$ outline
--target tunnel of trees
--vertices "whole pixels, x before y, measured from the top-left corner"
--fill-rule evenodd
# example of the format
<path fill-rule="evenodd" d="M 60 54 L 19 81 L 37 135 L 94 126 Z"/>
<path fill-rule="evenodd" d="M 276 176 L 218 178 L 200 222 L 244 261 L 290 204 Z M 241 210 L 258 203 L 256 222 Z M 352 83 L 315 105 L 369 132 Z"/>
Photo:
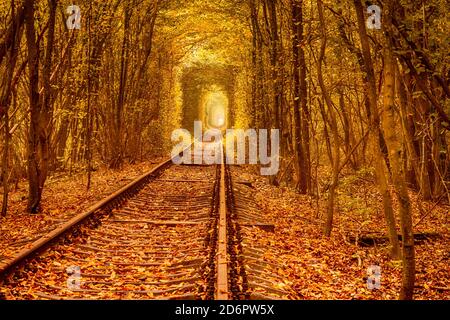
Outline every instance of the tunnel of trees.
<path fill-rule="evenodd" d="M 359 0 L 334 1 L 322 0 L 110 0 L 0 0 L 0 137 L 2 215 L 8 217 L 8 196 L 22 183 L 27 183 L 27 213 L 40 213 L 43 209 L 41 201 L 48 177 L 83 173 L 87 189 L 100 166 L 119 171 L 124 165 L 169 154 L 173 144 L 170 138 L 173 130 L 179 128 L 192 129 L 194 120 L 204 120 L 208 94 L 216 92 L 226 98 L 225 118 L 227 128 L 280 128 L 281 146 L 281 169 L 270 183 L 295 189 L 297 193 L 308 196 L 311 202 L 321 202 L 320 227 L 324 236 L 332 236 L 334 222 L 341 209 L 340 188 L 348 175 L 365 172 L 371 177 L 382 202 L 383 231 L 389 239 L 391 257 L 404 259 L 401 298 L 411 298 L 414 285 L 414 237 L 411 193 L 420 200 L 444 206 L 450 202 L 450 139 L 449 40 L 448 2 L 440 0 L 424 1 L 406 1 L 384 0 L 368 2 Z M 381 18 L 367 7 L 373 4 L 381 8 Z M 402 242 L 397 238 L 397 227 L 402 235 Z"/>

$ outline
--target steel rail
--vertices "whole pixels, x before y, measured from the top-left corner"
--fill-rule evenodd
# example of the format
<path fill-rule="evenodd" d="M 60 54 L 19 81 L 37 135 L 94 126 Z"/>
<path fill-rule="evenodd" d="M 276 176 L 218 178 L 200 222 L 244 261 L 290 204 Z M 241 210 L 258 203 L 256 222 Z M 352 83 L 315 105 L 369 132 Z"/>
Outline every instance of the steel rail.
<path fill-rule="evenodd" d="M 34 242 L 28 247 L 18 252 L 14 257 L 4 261 L 0 261 L 0 280 L 6 276 L 10 271 L 49 246 L 51 244 L 58 240 L 68 232 L 83 223 L 95 214 L 118 204 L 123 198 L 132 196 L 134 194 L 138 191 L 140 187 L 147 183 L 151 178 L 164 169 L 172 162 L 172 158 L 164 161 L 155 167 L 104 199 L 98 202 L 83 212 L 77 215 Z"/>
<path fill-rule="evenodd" d="M 228 300 L 230 299 L 228 283 L 229 285 L 228 276 L 229 267 L 228 262 L 228 254 L 227 217 L 227 204 L 225 171 L 226 169 L 224 160 L 222 155 L 220 179 L 219 204 L 218 240 L 217 270 L 216 296 L 216 300 Z"/>

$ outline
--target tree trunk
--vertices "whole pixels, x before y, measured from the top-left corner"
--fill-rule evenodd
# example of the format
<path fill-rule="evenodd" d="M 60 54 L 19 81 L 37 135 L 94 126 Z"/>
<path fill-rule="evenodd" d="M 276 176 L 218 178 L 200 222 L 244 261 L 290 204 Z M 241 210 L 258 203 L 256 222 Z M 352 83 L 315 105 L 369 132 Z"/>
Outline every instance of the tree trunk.
<path fill-rule="evenodd" d="M 89 3 L 88 29 L 88 41 L 87 64 L 88 62 L 87 71 L 87 102 L 86 109 L 87 125 L 86 144 L 87 178 L 87 190 L 90 190 L 91 184 L 92 168 L 92 152 L 91 148 L 92 134 L 92 118 L 91 110 L 92 112 L 91 103 L 91 56 L 91 30 L 92 8 L 92 0 Z"/>
<path fill-rule="evenodd" d="M 44 185 L 48 174 L 50 126 L 51 122 L 51 111 L 52 99 L 50 79 L 54 33 L 56 5 L 56 0 L 49 0 L 50 12 L 47 45 L 45 55 L 43 73 L 43 80 L 44 84 L 42 98 L 39 88 L 39 47 L 36 41 L 36 35 L 34 13 L 35 0 L 27 0 L 25 4 L 26 9 L 26 33 L 28 52 L 29 84 L 30 96 L 30 122 L 28 142 L 28 166 L 29 188 L 28 210 L 32 213 L 36 213 L 40 211 L 40 204 Z"/>
<path fill-rule="evenodd" d="M 323 230 L 323 234 L 329 238 L 331 235 L 333 224 L 335 196 L 336 190 L 338 184 L 340 161 L 340 145 L 337 122 L 333 104 L 331 97 L 327 89 L 323 78 L 322 67 L 324 57 L 327 43 L 327 39 L 325 21 L 323 13 L 323 4 L 321 0 L 317 0 L 317 4 L 319 15 L 321 34 L 321 44 L 319 57 L 317 63 L 317 69 L 319 84 L 325 101 L 327 106 L 333 140 L 333 149 L 330 154 L 331 156 L 330 161 L 332 165 L 332 181 L 330 186 L 328 199 L 327 212 Z"/>
<path fill-rule="evenodd" d="M 125 103 L 125 98 L 128 73 L 128 57 L 130 17 L 130 7 L 127 0 L 124 5 L 124 25 L 121 55 L 119 89 L 117 103 L 114 114 L 114 123 L 115 127 L 114 131 L 113 152 L 112 161 L 110 165 L 111 168 L 120 168 L 123 163 L 123 148 L 122 144 L 123 124 L 123 111 Z"/>
<path fill-rule="evenodd" d="M 19 46 L 22 33 L 23 15 L 23 8 L 19 9 L 19 13 L 16 17 L 15 8 L 15 1 L 11 0 L 12 19 L 10 31 L 10 36 L 8 58 L 8 65 L 6 71 L 6 76 L 1 84 L 3 89 L 0 96 L 0 108 L 3 112 L 3 114 L 0 113 L 0 119 L 4 116 L 4 133 L 5 141 L 2 162 L 3 197 L 1 215 L 6 217 L 8 204 L 8 192 L 9 182 L 8 165 L 10 146 L 10 138 L 9 115 L 8 113 L 11 100 L 11 93 L 13 90 L 12 86 L 14 71 L 16 65 Z"/>
<path fill-rule="evenodd" d="M 307 191 L 307 175 L 306 160 L 303 143 L 302 112 L 301 112 L 304 101 L 306 101 L 306 87 L 303 85 L 306 83 L 306 79 L 301 80 L 301 77 L 306 77 L 306 73 L 304 70 L 304 54 L 301 42 L 300 41 L 303 37 L 303 21 L 302 2 L 297 0 L 291 0 L 292 14 L 292 31 L 293 37 L 292 41 L 294 77 L 293 76 L 294 86 L 294 103 L 293 107 L 294 119 L 294 127 L 295 137 L 294 141 L 295 159 L 295 165 L 298 182 L 297 183 L 298 189 L 300 193 L 305 194 Z"/>
<path fill-rule="evenodd" d="M 396 129 L 395 114 L 395 61 L 389 43 L 389 38 L 386 42 L 384 52 L 384 73 L 383 104 L 382 121 L 390 162 L 392 169 L 392 178 L 399 203 L 400 222 L 401 226 L 403 257 L 402 286 L 399 299 L 406 300 L 411 300 L 413 295 L 415 276 L 414 242 L 411 207 L 409 196 L 405 181 L 405 177 L 403 167 L 401 163 L 401 145 L 397 137 Z M 385 24 L 389 26 L 389 16 L 385 20 Z M 388 1 L 388 7 L 392 9 L 392 2 Z"/>
<path fill-rule="evenodd" d="M 2 172 L 1 176 L 3 181 L 3 192 L 2 207 L 1 216 L 6 217 L 7 214 L 8 204 L 9 180 L 8 171 L 9 146 L 10 142 L 9 143 L 10 138 L 9 129 L 9 121 L 8 108 L 5 113 L 4 118 L 5 123 L 4 128 L 5 143 L 4 148 L 2 162 Z"/>
<path fill-rule="evenodd" d="M 28 0 L 25 2 L 26 18 L 26 33 L 28 53 L 28 58 L 29 80 L 30 121 L 28 143 L 28 175 L 29 189 L 28 210 L 32 213 L 36 213 L 39 211 L 42 192 L 40 186 L 41 174 L 42 176 L 39 160 L 39 118 L 41 110 L 39 88 L 39 49 L 36 40 L 34 21 L 34 10 L 35 0 Z"/>
<path fill-rule="evenodd" d="M 269 23 L 268 28 L 270 32 L 270 57 L 272 89 L 271 118 L 271 128 L 280 130 L 280 135 L 282 138 L 282 127 L 280 121 L 280 109 L 282 102 L 282 89 L 280 79 L 280 70 L 279 59 L 280 41 L 278 31 L 278 21 L 276 8 L 277 2 L 276 0 L 266 0 L 266 4 L 269 17 Z M 272 185 L 278 185 L 277 175 L 270 175 L 269 180 Z"/>
<path fill-rule="evenodd" d="M 358 29 L 362 50 L 362 56 L 366 74 L 364 78 L 364 85 L 369 107 L 370 113 L 369 119 L 372 130 L 370 130 L 370 137 L 379 189 L 383 199 L 383 203 L 384 213 L 388 231 L 391 247 L 391 255 L 394 260 L 400 258 L 400 247 L 398 239 L 394 213 L 392 206 L 392 200 L 389 192 L 386 174 L 385 166 L 383 162 L 383 155 L 381 150 L 380 137 L 382 136 L 380 128 L 380 121 L 377 103 L 375 72 L 374 72 L 370 49 L 365 23 L 364 10 L 360 0 L 354 0 L 354 6 L 356 11 L 358 23 Z"/>

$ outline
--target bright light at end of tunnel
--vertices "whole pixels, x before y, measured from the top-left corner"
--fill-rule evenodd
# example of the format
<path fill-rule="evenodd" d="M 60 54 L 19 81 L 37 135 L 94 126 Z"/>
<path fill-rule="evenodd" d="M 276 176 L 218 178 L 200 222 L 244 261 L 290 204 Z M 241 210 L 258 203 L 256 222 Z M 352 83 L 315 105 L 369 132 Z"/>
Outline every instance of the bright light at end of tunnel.
<path fill-rule="evenodd" d="M 224 120 L 223 116 L 219 116 L 216 122 L 219 127 L 221 127 L 225 124 L 225 120 Z"/>
<path fill-rule="evenodd" d="M 228 107 L 228 100 L 226 96 L 223 92 L 219 91 L 211 91 L 207 96 L 205 106 L 205 113 L 207 125 L 210 128 L 220 129 L 224 129 L 227 123 L 226 116 L 227 111 Z"/>

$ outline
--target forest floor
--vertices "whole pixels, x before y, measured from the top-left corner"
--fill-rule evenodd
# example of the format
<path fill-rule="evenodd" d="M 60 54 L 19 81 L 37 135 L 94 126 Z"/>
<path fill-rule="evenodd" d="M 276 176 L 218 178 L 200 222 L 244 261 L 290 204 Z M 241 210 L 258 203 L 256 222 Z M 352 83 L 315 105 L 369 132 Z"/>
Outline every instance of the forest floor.
<path fill-rule="evenodd" d="M 355 237 L 360 238 L 365 235 L 383 237 L 385 228 L 380 196 L 377 192 L 372 174 L 365 171 L 343 177 L 338 190 L 337 212 L 334 223 L 333 236 L 329 239 L 321 236 L 321 220 L 325 211 L 325 202 L 316 200 L 309 196 L 299 195 L 291 188 L 270 186 L 265 178 L 254 174 L 252 168 L 234 167 L 242 179 L 250 181 L 254 190 L 254 195 L 269 220 L 275 222 L 275 231 L 266 240 L 278 249 L 275 257 L 280 266 L 279 272 L 289 286 L 294 289 L 299 299 L 397 299 L 401 281 L 401 262 L 390 261 L 386 244 L 363 246 L 355 244 Z M 135 165 L 127 165 L 120 171 L 100 169 L 93 174 L 92 189 L 87 193 L 85 173 L 68 176 L 59 175 L 48 179 L 43 197 L 43 214 L 30 215 L 25 212 L 26 205 L 27 185 L 20 183 L 17 191 L 11 192 L 8 216 L 0 220 L 0 258 L 10 257 L 33 239 L 53 228 L 56 223 L 67 220 L 128 183 L 133 179 L 155 166 L 160 159 Z M 449 261 L 450 257 L 449 207 L 419 200 L 415 193 L 411 193 L 414 217 L 415 233 L 431 233 L 437 235 L 416 245 L 416 299 L 450 299 Z M 367 286 L 367 268 L 378 265 L 381 269 L 381 287 L 370 291 Z"/>
<path fill-rule="evenodd" d="M 353 237 L 366 235 L 383 237 L 386 229 L 382 208 L 382 200 L 377 190 L 373 175 L 365 171 L 342 177 L 338 190 L 337 207 L 332 238 L 324 238 L 321 233 L 323 216 L 325 211 L 325 201 L 317 201 L 310 196 L 300 195 L 290 188 L 270 186 L 266 179 L 251 173 L 252 170 L 241 169 L 243 178 L 253 182 L 255 196 L 269 219 L 275 222 L 275 232 L 267 239 L 268 243 L 277 243 L 280 250 L 275 254 L 280 266 L 286 266 L 279 271 L 298 295 L 299 299 L 397 299 L 401 283 L 401 262 L 390 260 L 387 245 L 364 246 L 356 245 Z M 412 202 L 414 233 L 431 233 L 432 239 L 416 242 L 416 280 L 415 299 L 450 299 L 450 272 L 449 263 L 450 257 L 449 206 L 420 201 L 415 193 L 410 192 Z M 368 267 L 377 266 L 381 268 L 380 288 L 371 290 L 367 287 Z M 395 211 L 398 205 L 393 193 Z"/>

